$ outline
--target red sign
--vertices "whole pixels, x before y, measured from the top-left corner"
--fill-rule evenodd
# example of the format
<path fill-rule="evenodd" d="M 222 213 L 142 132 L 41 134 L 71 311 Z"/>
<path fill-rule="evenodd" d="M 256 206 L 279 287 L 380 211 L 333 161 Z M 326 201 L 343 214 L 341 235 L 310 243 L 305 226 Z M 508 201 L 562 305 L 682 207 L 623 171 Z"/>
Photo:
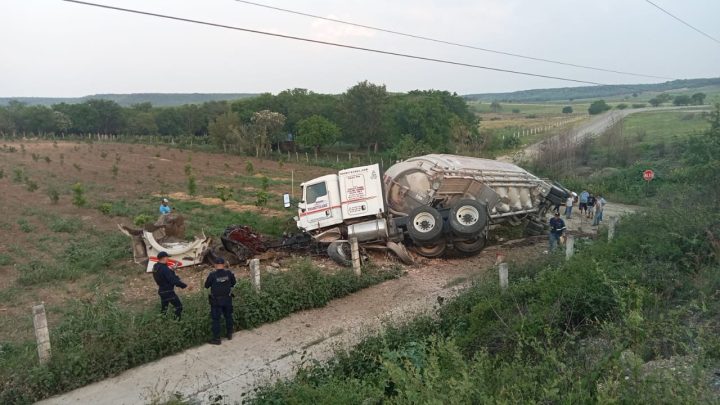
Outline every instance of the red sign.
<path fill-rule="evenodd" d="M 643 179 L 648 182 L 654 179 L 654 174 L 653 170 L 648 169 L 643 172 Z"/>

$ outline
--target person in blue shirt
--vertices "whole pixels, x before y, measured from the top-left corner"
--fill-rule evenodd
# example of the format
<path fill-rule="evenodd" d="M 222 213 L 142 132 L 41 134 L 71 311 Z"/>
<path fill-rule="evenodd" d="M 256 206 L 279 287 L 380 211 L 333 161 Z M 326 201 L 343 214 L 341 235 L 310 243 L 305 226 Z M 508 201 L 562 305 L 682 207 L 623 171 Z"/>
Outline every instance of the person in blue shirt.
<path fill-rule="evenodd" d="M 588 202 L 589 192 L 585 190 L 583 191 L 582 191 L 579 197 L 579 206 L 580 214 L 583 215 L 587 215 L 588 206 Z"/>
<path fill-rule="evenodd" d="M 187 286 L 167 264 L 169 256 L 167 252 L 162 251 L 157 254 L 158 261 L 153 267 L 152 275 L 158 287 L 158 293 L 161 303 L 161 313 L 166 314 L 169 303 L 173 305 L 175 309 L 175 318 L 179 320 L 183 309 L 182 303 L 174 290 L 176 286 L 184 290 Z"/>
<path fill-rule="evenodd" d="M 215 259 L 215 271 L 209 274 L 205 282 L 204 287 L 210 289 L 209 301 L 211 309 L 210 313 L 212 321 L 212 330 L 213 338 L 209 343 L 217 345 L 221 344 L 220 337 L 221 326 L 220 325 L 220 319 L 221 315 L 225 318 L 226 330 L 226 336 L 228 340 L 232 340 L 233 328 L 232 288 L 236 285 L 236 279 L 233 273 L 225 268 L 225 262 L 223 258 L 219 257 Z"/>
<path fill-rule="evenodd" d="M 159 208 L 160 214 L 163 215 L 169 214 L 172 210 L 170 206 L 168 204 L 169 202 L 167 198 L 163 198 L 161 204 Z"/>
<path fill-rule="evenodd" d="M 552 252 L 557 246 L 560 238 L 566 230 L 566 226 L 563 220 L 558 212 L 556 212 L 553 218 L 549 220 L 550 229 L 549 238 L 549 251 Z"/>

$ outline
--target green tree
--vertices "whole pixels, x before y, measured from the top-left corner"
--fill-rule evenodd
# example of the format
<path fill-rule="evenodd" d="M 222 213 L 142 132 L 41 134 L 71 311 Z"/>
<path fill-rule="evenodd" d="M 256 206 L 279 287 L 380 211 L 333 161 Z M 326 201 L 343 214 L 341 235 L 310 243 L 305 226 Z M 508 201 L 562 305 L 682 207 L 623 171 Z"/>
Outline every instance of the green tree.
<path fill-rule="evenodd" d="M 658 107 L 662 102 L 661 100 L 655 97 L 648 100 L 648 102 L 649 104 L 654 107 Z"/>
<path fill-rule="evenodd" d="M 495 113 L 497 113 L 502 110 L 502 108 L 501 104 L 497 101 L 493 101 L 490 105 L 491 110 Z"/>
<path fill-rule="evenodd" d="M 562 113 L 565 114 L 569 114 L 573 113 L 573 107 L 571 106 L 565 106 L 564 108 L 563 106 Z"/>
<path fill-rule="evenodd" d="M 272 142 L 278 140 L 277 136 L 283 128 L 285 121 L 285 116 L 280 113 L 267 110 L 255 112 L 251 120 L 255 136 L 256 156 L 264 155 L 265 156 L 270 153 Z"/>
<path fill-rule="evenodd" d="M 183 118 L 177 108 L 173 107 L 166 107 L 159 110 L 156 115 L 155 120 L 158 132 L 162 135 L 168 136 L 173 135 L 181 135 L 184 131 Z"/>
<path fill-rule="evenodd" d="M 141 110 L 132 110 L 128 112 L 126 122 L 126 133 L 133 135 L 152 135 L 158 133 L 158 127 L 154 115 L 150 112 L 144 112 Z"/>
<path fill-rule="evenodd" d="M 124 117 L 122 107 L 114 101 L 99 99 L 92 99 L 85 103 L 94 113 L 95 120 L 94 125 L 94 132 L 106 134 L 115 134 L 121 132 L 124 127 Z"/>
<path fill-rule="evenodd" d="M 692 100 L 690 96 L 686 95 L 679 95 L 675 97 L 674 96 L 673 103 L 674 105 L 679 106 L 685 106 L 691 104 Z"/>
<path fill-rule="evenodd" d="M 68 115 L 62 112 L 53 110 L 55 126 L 56 131 L 63 134 L 68 132 L 72 125 L 72 121 Z"/>
<path fill-rule="evenodd" d="M 377 152 L 382 141 L 385 137 L 386 119 L 386 108 L 388 101 L 388 95 L 385 85 L 377 85 L 364 81 L 348 89 L 341 97 L 340 107 L 342 114 L 343 132 L 349 141 L 356 142 L 361 145 L 373 146 L 374 151 Z"/>
<path fill-rule="evenodd" d="M 701 92 L 697 92 L 699 93 L 696 93 L 691 96 L 692 104 L 695 105 L 703 105 L 706 97 L 706 94 Z"/>
<path fill-rule="evenodd" d="M 316 154 L 322 146 L 334 144 L 339 138 L 340 134 L 339 127 L 324 117 L 318 115 L 314 115 L 297 122 L 298 129 L 297 142 L 301 145 L 314 148 Z"/>
<path fill-rule="evenodd" d="M 597 100 L 592 103 L 588 109 L 588 113 L 591 115 L 596 115 L 602 113 L 611 109 L 611 107 L 603 100 Z"/>
<path fill-rule="evenodd" d="M 208 128 L 210 138 L 213 143 L 222 148 L 225 153 L 231 147 L 238 151 L 243 149 L 243 135 L 247 132 L 239 119 L 238 115 L 232 112 L 226 112 L 215 119 L 211 122 Z"/>

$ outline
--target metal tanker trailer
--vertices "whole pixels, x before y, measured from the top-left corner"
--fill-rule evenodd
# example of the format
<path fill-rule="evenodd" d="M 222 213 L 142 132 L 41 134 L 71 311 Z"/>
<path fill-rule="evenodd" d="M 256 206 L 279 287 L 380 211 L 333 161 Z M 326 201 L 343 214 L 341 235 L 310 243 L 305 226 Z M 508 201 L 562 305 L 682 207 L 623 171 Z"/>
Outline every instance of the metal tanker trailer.
<path fill-rule="evenodd" d="M 403 247 L 408 246 L 424 257 L 438 257 L 450 250 L 465 254 L 474 254 L 483 249 L 489 233 L 496 227 L 504 223 L 515 225 L 525 224 L 528 234 L 538 234 L 544 231 L 544 215 L 550 207 L 563 202 L 568 195 L 564 188 L 540 178 L 513 164 L 492 160 L 445 154 L 433 154 L 413 158 L 394 164 L 382 175 L 378 164 L 348 169 L 302 183 L 302 199 L 298 205 L 297 227 L 311 234 L 316 241 L 328 244 L 328 252 L 333 259 L 344 264 L 349 261 L 349 240 L 354 238 L 366 248 L 391 249 L 405 262 L 412 260 Z"/>

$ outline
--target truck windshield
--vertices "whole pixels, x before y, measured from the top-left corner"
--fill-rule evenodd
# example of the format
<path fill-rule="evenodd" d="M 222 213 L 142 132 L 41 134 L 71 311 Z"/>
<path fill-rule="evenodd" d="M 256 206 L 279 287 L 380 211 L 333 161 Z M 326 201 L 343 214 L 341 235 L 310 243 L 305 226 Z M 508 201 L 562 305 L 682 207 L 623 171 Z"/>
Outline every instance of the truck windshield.
<path fill-rule="evenodd" d="M 306 204 L 311 204 L 316 202 L 319 198 L 327 195 L 327 191 L 325 182 L 318 183 L 306 187 Z"/>

